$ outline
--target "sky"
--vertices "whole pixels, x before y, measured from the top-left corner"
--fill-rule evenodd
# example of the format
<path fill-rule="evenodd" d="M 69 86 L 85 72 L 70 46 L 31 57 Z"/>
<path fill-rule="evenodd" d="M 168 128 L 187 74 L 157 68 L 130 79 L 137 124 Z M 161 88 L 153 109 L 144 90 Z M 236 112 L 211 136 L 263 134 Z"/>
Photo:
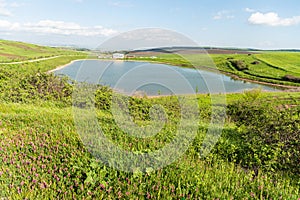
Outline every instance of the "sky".
<path fill-rule="evenodd" d="M 22 1 L 12 0 L 0 0 L 0 39 L 14 40 L 53 46 L 70 46 L 95 48 L 108 39 L 124 32 L 145 28 L 160 28 L 174 31 L 184 35 L 202 46 L 252 48 L 267 49 L 300 49 L 300 0 L 196 0 L 98 0 L 26 0 Z"/>

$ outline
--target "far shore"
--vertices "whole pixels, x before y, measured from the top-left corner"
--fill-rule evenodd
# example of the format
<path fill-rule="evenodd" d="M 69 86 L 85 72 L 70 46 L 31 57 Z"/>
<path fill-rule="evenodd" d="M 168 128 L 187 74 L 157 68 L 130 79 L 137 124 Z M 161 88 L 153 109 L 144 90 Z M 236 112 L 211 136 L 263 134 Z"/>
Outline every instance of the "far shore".
<path fill-rule="evenodd" d="M 74 60 L 66 64 L 59 66 L 54 69 L 48 71 L 47 73 L 52 73 L 56 71 L 60 70 L 68 66 L 69 65 L 73 64 L 74 62 L 88 60 L 97 60 L 95 59 L 76 59 L 78 60 Z"/>
<path fill-rule="evenodd" d="M 61 66 L 59 66 L 54 69 L 48 71 L 47 73 L 51 73 L 62 69 L 70 65 L 75 62 L 80 61 L 90 60 L 101 61 L 106 61 L 121 62 L 148 62 L 146 61 L 142 61 L 126 60 L 121 60 L 105 59 L 97 59 L 93 58 L 89 59 L 88 58 L 86 59 L 80 59 L 74 60 L 68 63 Z"/>

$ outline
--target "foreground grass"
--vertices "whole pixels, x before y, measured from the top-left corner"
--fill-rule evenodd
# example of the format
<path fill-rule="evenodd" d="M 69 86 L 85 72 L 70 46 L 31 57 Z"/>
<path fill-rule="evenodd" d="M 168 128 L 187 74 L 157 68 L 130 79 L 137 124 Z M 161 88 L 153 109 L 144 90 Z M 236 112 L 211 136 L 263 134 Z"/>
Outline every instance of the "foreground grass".
<path fill-rule="evenodd" d="M 42 199 L 46 198 L 54 199 L 58 198 L 65 199 L 73 198 L 78 199 L 114 199 L 118 198 L 133 199 L 147 198 L 152 199 L 167 199 L 180 198 L 193 199 L 197 198 L 204 199 L 285 199 L 299 199 L 299 186 L 295 180 L 279 173 L 268 173 L 260 170 L 257 172 L 245 169 L 234 163 L 219 158 L 216 152 L 204 159 L 199 158 L 197 150 L 197 142 L 193 144 L 185 155 L 173 164 L 163 169 L 143 174 L 139 172 L 126 173 L 104 166 L 96 161 L 83 146 L 74 126 L 71 107 L 63 108 L 44 106 L 13 104 L 1 104 L 0 109 L 0 155 L 0 197 L 7 197 L 13 199 Z M 105 111 L 98 111 L 99 119 L 110 135 L 116 135 L 120 131 L 114 123 L 110 122 L 112 118 L 111 114 Z M 236 132 L 235 126 L 228 124 L 224 130 L 224 134 Z M 200 127 L 196 141 L 200 142 L 206 130 Z M 126 142 L 122 141 L 123 137 L 117 138 L 115 142 L 124 146 Z M 163 134 L 173 134 L 167 131 Z M 139 144 L 134 142 L 134 146 Z"/>

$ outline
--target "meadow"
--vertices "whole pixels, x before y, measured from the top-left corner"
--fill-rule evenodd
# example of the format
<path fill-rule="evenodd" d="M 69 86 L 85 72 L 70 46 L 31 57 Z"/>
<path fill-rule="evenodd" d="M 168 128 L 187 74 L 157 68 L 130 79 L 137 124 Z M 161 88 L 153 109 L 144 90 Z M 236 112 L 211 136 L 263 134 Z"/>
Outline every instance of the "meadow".
<path fill-rule="evenodd" d="M 37 45 L 20 42 L 3 40 L 0 40 L 0 63 L 18 62 L 23 61 L 45 58 L 63 55 L 75 55 L 80 53 L 69 49 L 58 48 L 41 46 Z"/>
<path fill-rule="evenodd" d="M 128 58 L 131 60 L 141 60 L 164 63 L 183 67 L 202 68 L 216 70 L 216 69 L 235 78 L 247 79 L 251 81 L 258 81 L 262 83 L 267 83 L 276 84 L 283 87 L 288 86 L 293 86 L 300 87 L 300 74 L 299 63 L 300 53 L 296 52 L 275 52 L 263 51 L 261 52 L 257 52 L 246 54 L 170 54 L 157 54 L 155 58 L 147 57 Z"/>
<path fill-rule="evenodd" d="M 298 200 L 300 196 L 299 160 L 300 156 L 300 112 L 299 108 L 300 92 L 289 92 L 264 93 L 258 89 L 238 94 L 226 94 L 226 103 L 214 105 L 216 112 L 212 112 L 211 95 L 205 94 L 182 97 L 188 100 L 197 100 L 200 115 L 192 115 L 199 123 L 196 136 L 186 152 L 172 164 L 158 170 L 148 169 L 136 169 L 131 172 L 120 171 L 101 162 L 93 157 L 88 147 L 83 144 L 74 121 L 74 109 L 84 110 L 94 105 L 97 119 L 108 138 L 121 148 L 135 152 L 149 152 L 163 147 L 174 138 L 178 123 L 181 119 L 178 98 L 174 96 L 154 98 L 143 98 L 118 96 L 121 105 L 125 104 L 129 106 L 130 114 L 136 123 L 141 126 L 150 124 L 152 105 L 159 105 L 163 107 L 167 116 L 163 129 L 152 138 L 136 138 L 128 135 L 118 125 L 111 110 L 113 94 L 110 88 L 97 85 L 94 102 L 84 98 L 74 100 L 72 95 L 75 89 L 72 81 L 46 73 L 51 69 L 77 59 L 87 56 L 81 53 L 77 55 L 68 55 L 49 60 L 15 65 L 0 65 L 0 199 L 293 199 Z M 225 122 L 221 137 L 210 153 L 206 157 L 202 157 L 202 145 L 212 118 L 225 117 Z M 182 130 L 189 133 L 188 121 Z M 226 106 L 226 117 L 221 110 Z M 294 67 L 285 70 L 292 72 Z M 197 111 L 189 110 L 192 114 Z"/>

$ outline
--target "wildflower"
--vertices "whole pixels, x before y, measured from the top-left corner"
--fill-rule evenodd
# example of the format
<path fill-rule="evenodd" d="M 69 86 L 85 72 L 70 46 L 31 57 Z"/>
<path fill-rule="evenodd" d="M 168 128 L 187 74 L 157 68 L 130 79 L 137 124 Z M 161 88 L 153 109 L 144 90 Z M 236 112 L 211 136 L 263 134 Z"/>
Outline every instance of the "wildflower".
<path fill-rule="evenodd" d="M 40 182 L 40 188 L 43 189 L 47 188 L 47 183 L 46 182 L 42 182 L 41 184 Z"/>
<path fill-rule="evenodd" d="M 105 189 L 105 186 L 102 184 L 100 184 L 100 187 L 103 189 Z"/>
<path fill-rule="evenodd" d="M 118 193 L 118 198 L 122 198 L 122 192 L 120 190 Z"/>
<path fill-rule="evenodd" d="M 23 181 L 19 184 L 22 186 L 26 183 Z"/>
<path fill-rule="evenodd" d="M 37 180 L 33 179 L 32 181 L 33 183 L 37 183 Z"/>
<path fill-rule="evenodd" d="M 151 199 L 151 196 L 149 192 L 147 192 L 147 199 Z"/>

